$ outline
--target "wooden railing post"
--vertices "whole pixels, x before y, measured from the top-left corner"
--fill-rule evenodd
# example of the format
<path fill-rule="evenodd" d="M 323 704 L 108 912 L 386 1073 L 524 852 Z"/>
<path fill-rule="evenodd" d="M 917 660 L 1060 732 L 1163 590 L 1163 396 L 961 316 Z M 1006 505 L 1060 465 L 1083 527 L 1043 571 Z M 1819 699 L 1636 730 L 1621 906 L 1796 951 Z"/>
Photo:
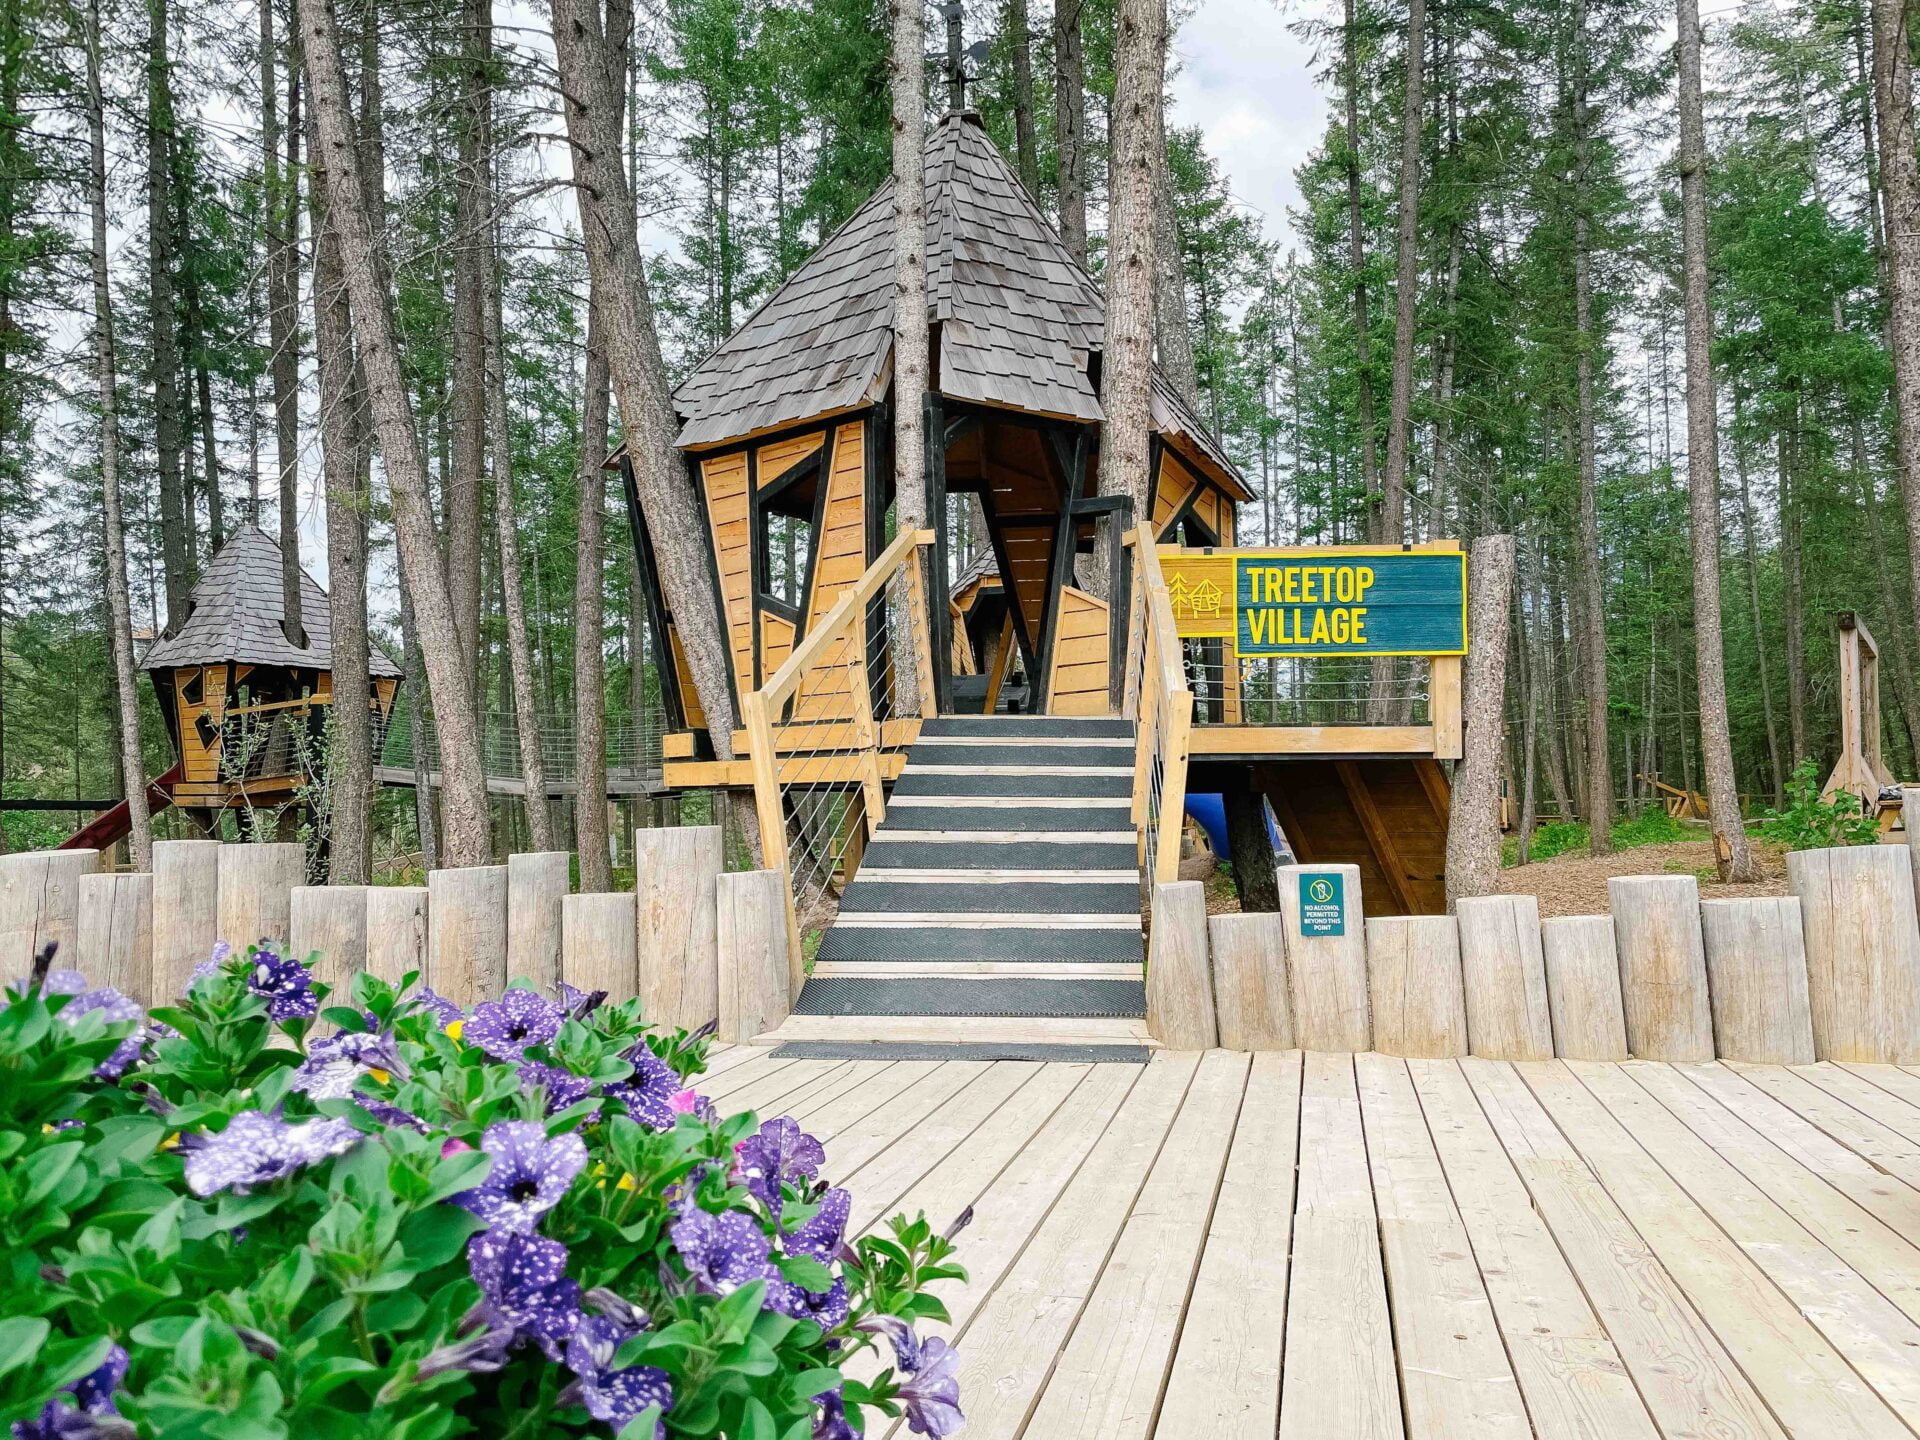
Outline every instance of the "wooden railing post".
<path fill-rule="evenodd" d="M 923 719 L 936 717 L 938 710 L 932 655 L 931 603 L 923 571 L 924 558 L 935 537 L 932 530 L 922 530 L 915 533 L 914 548 L 907 556 L 906 567 L 908 573 L 910 622 L 913 632 L 919 705 L 918 712 Z"/>
<path fill-rule="evenodd" d="M 786 897 L 785 907 L 788 936 L 788 951 L 793 993 L 797 995 L 804 973 L 797 914 L 792 895 L 792 881 L 783 807 L 779 787 L 779 762 L 764 690 L 743 696 L 742 705 L 749 736 L 751 766 L 754 777 L 756 813 L 760 833 L 763 867 L 777 874 Z"/>
<path fill-rule="evenodd" d="M 1160 833 L 1156 849 L 1156 883 L 1163 884 L 1178 880 L 1186 777 L 1192 721 L 1193 700 L 1190 692 L 1183 690 L 1171 698 L 1165 746 L 1158 820 Z"/>
<path fill-rule="evenodd" d="M 862 784 L 866 834 L 870 837 L 884 820 L 885 800 L 878 755 L 878 738 L 871 699 L 871 684 L 864 637 L 856 633 L 851 636 L 853 658 L 851 662 L 850 689 L 854 712 L 854 726 L 856 742 L 861 751 Z"/>

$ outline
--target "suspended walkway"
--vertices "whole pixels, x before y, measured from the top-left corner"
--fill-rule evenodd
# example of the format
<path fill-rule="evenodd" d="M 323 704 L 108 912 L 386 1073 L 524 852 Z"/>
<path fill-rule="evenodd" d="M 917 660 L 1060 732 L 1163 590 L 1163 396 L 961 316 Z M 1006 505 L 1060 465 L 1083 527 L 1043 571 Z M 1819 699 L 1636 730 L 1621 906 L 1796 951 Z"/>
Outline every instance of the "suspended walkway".
<path fill-rule="evenodd" d="M 607 724 L 605 739 L 607 797 L 648 796 L 662 792 L 661 743 L 664 725 L 662 714 L 654 710 L 635 723 Z M 422 783 L 438 787 L 442 782 L 438 743 L 431 717 L 423 717 L 421 749 L 416 757 L 409 718 L 402 710 L 387 729 L 374 777 L 381 784 L 409 787 Z M 520 751 L 518 724 L 513 711 L 489 711 L 481 714 L 483 759 L 489 794 L 524 796 L 527 792 Z M 548 795 L 577 795 L 578 737 L 573 715 L 548 714 L 540 720 L 540 743 Z"/>

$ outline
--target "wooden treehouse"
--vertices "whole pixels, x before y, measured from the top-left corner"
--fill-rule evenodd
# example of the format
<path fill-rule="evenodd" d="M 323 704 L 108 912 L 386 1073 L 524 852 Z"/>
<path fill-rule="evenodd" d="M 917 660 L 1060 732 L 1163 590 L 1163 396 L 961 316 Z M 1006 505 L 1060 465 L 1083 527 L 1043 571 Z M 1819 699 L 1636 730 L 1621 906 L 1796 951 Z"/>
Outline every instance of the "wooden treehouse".
<path fill-rule="evenodd" d="M 753 787 L 769 864 L 788 875 L 794 968 L 820 935 L 812 982 L 873 983 L 861 966 L 902 961 L 935 966 L 945 991 L 886 1002 L 942 1006 L 1045 1002 L 1044 986 L 995 1003 L 960 976 L 999 957 L 1131 965 L 1138 990 L 1142 880 L 1173 878 L 1187 791 L 1266 796 L 1301 861 L 1357 864 L 1367 913 L 1440 912 L 1449 781 L 1439 761 L 1459 756 L 1465 562 L 1452 541 L 1392 550 L 1237 550 L 1237 505 L 1254 497 L 1231 459 L 1158 371 L 1152 376 L 1149 513 L 1097 492 L 1103 292 L 1067 252 L 973 114 L 953 114 L 933 129 L 925 156 L 930 373 L 926 398 L 929 529 L 900 532 L 893 521 L 892 193 L 884 186 L 677 389 L 678 441 L 701 497 L 737 716 L 731 760 L 718 760 L 637 502 L 631 516 L 668 716 L 662 775 L 666 787 Z M 985 541 L 970 558 L 948 553 L 964 509 Z M 1439 628 L 1390 624 L 1419 610 Z"/>

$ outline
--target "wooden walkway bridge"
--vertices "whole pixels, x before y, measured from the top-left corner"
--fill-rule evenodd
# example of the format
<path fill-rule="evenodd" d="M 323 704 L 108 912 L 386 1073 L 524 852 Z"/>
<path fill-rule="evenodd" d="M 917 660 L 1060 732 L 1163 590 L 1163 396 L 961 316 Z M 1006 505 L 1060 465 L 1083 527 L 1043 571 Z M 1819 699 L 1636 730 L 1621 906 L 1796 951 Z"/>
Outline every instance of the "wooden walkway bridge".
<path fill-rule="evenodd" d="M 856 1229 L 920 1209 L 938 1226 L 974 1208 L 960 1247 L 972 1281 L 949 1294 L 970 1440 L 1330 1440 L 1717 1437 L 1910 1437 L 1920 1422 L 1920 1073 L 1896 1067 L 1406 1060 L 1376 1054 L 1159 1052 L 1146 1064 L 788 1058 L 741 1046 L 719 1052 L 704 1088 L 726 1109 L 791 1115 L 826 1142 L 828 1175 L 854 1192 Z"/>

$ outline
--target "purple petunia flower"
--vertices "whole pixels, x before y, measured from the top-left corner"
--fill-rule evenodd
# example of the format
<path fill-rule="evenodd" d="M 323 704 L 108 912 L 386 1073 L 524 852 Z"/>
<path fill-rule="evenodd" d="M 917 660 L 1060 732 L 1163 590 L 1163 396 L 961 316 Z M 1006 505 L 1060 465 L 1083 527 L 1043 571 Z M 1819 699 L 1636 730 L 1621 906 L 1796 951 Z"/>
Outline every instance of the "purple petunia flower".
<path fill-rule="evenodd" d="M 751 1216 L 737 1211 L 718 1215 L 695 1208 L 671 1226 L 670 1236 L 691 1277 L 703 1287 L 724 1295 L 754 1280 L 775 1280 L 780 1274 L 770 1262 L 770 1245 L 764 1232 Z"/>
<path fill-rule="evenodd" d="M 964 1418 L 959 1405 L 958 1354 L 939 1337 L 928 1337 L 920 1347 L 919 1364 L 900 1384 L 895 1397 L 904 1407 L 910 1431 L 938 1438 L 952 1435 L 963 1425 Z"/>
<path fill-rule="evenodd" d="M 483 1002 L 477 1005 L 463 1028 L 461 1039 L 466 1043 L 475 1045 L 497 1060 L 519 1061 L 528 1045 L 545 1045 L 556 1036 L 565 1018 L 565 1012 L 559 1004 L 523 987 L 507 989 L 499 1002 Z"/>
<path fill-rule="evenodd" d="M 839 1253 L 850 1214 L 851 1197 L 847 1190 L 837 1187 L 827 1190 L 820 1200 L 816 1214 L 786 1237 L 784 1243 L 785 1252 L 790 1255 L 804 1255 L 824 1263 L 830 1263 Z"/>
<path fill-rule="evenodd" d="M 848 1421 L 841 1387 L 836 1387 L 815 1397 L 821 1413 L 815 1418 L 811 1440 L 858 1440 L 858 1436 Z"/>
<path fill-rule="evenodd" d="M 565 1397 L 583 1405 L 594 1419 L 610 1424 L 616 1434 L 652 1404 L 664 1412 L 672 1408 L 673 1394 L 668 1373 L 651 1366 L 614 1367 L 614 1358 L 622 1344 L 640 1330 L 604 1315 L 583 1316 L 566 1343 L 565 1362 L 578 1378 Z M 665 1434 L 661 1425 L 655 1435 Z"/>
<path fill-rule="evenodd" d="M 837 1277 L 827 1292 L 809 1292 L 802 1286 L 783 1280 L 770 1283 L 765 1307 L 794 1319 L 814 1321 L 824 1331 L 832 1330 L 846 1321 L 850 1313 L 850 1303 L 847 1283 L 844 1277 Z"/>
<path fill-rule="evenodd" d="M 482 1291 L 482 1314 L 491 1328 L 511 1332 L 516 1339 L 534 1339 L 552 1360 L 560 1358 L 560 1347 L 581 1320 L 579 1283 L 564 1274 L 568 1251 L 560 1242 L 534 1234 L 493 1229 L 475 1236 L 468 1244 L 469 1272 Z"/>
<path fill-rule="evenodd" d="M 314 992 L 311 972 L 305 964 L 261 945 L 251 954 L 248 975 L 248 987 L 251 992 L 267 1001 L 270 1018 L 275 1022 L 314 1017 L 318 1010 L 318 997 Z"/>
<path fill-rule="evenodd" d="M 183 1137 L 178 1148 L 185 1156 L 185 1176 L 190 1190 L 201 1198 L 228 1188 L 244 1194 L 253 1186 L 269 1183 L 322 1160 L 341 1155 L 362 1137 L 345 1117 L 289 1123 L 255 1110 L 235 1115 L 224 1130 L 215 1134 L 202 1133 Z"/>
<path fill-rule="evenodd" d="M 119 1420 L 112 1396 L 126 1374 L 129 1363 L 128 1352 L 118 1344 L 112 1344 L 101 1366 L 65 1387 L 63 1393 L 72 1398 L 72 1406 L 51 1399 L 35 1420 L 14 1422 L 11 1428 L 12 1440 L 97 1440 L 110 1435 L 132 1435 L 132 1428 Z"/>
<path fill-rule="evenodd" d="M 758 1132 L 741 1143 L 738 1148 L 738 1163 L 740 1175 L 750 1192 L 768 1206 L 777 1221 L 783 1204 L 782 1184 L 814 1179 L 825 1158 L 823 1147 L 818 1140 L 802 1131 L 798 1123 L 789 1117 L 780 1117 L 764 1123 Z"/>
<path fill-rule="evenodd" d="M 377 1071 L 404 1079 L 407 1073 L 391 1034 L 343 1031 L 311 1044 L 308 1057 L 295 1071 L 291 1088 L 306 1093 L 315 1100 L 347 1098 L 360 1077 Z"/>
<path fill-rule="evenodd" d="M 232 947 L 227 941 L 218 941 L 214 945 L 209 958 L 197 964 L 190 975 L 187 988 L 189 994 L 200 981 L 215 978 L 220 975 L 225 964 L 232 954 Z"/>
<path fill-rule="evenodd" d="M 465 1012 L 459 1005 L 427 987 L 422 987 L 407 1003 L 415 1005 L 430 1012 L 442 1029 L 463 1017 Z"/>
<path fill-rule="evenodd" d="M 476 1316 L 482 1328 L 424 1356 L 417 1367 L 416 1378 L 427 1379 L 439 1374 L 459 1371 L 476 1374 L 494 1373 L 506 1365 L 515 1336 L 513 1331 L 485 1325 L 484 1320 Z"/>
<path fill-rule="evenodd" d="M 548 1115 L 554 1114 L 586 1098 L 594 1089 L 594 1082 L 558 1067 L 531 1060 L 522 1060 L 517 1071 L 521 1085 L 526 1089 L 543 1088 L 546 1095 Z"/>
<path fill-rule="evenodd" d="M 583 1019 L 601 1006 L 607 998 L 608 992 L 604 990 L 585 991 L 563 981 L 560 983 L 561 1003 L 567 1018 L 578 1020 Z"/>
<path fill-rule="evenodd" d="M 542 1216 L 559 1202 L 588 1161 L 585 1144 L 577 1133 L 548 1137 L 544 1126 L 534 1122 L 508 1121 L 489 1126 L 479 1147 L 493 1159 L 485 1180 L 476 1188 L 453 1195 L 452 1201 L 474 1212 L 495 1229 L 524 1233 L 531 1232 Z"/>
<path fill-rule="evenodd" d="M 55 971 L 48 976 L 49 993 L 69 994 L 73 996 L 60 1012 L 60 1020 L 69 1025 L 76 1025 L 84 1014 L 100 1010 L 109 1024 L 139 1022 L 140 1027 L 126 1037 L 93 1072 L 98 1078 L 117 1081 L 138 1058 L 150 1036 L 144 1011 L 140 1005 L 112 987 L 86 989 L 84 979 L 79 990 L 52 990 L 55 977 L 78 977 L 77 972 Z"/>
<path fill-rule="evenodd" d="M 429 1130 L 428 1125 L 418 1117 L 389 1102 L 355 1091 L 351 1097 L 357 1105 L 376 1121 L 385 1126 L 409 1128 L 424 1134 Z"/>
<path fill-rule="evenodd" d="M 633 1064 L 633 1074 L 626 1079 L 607 1085 L 603 1093 L 623 1106 L 636 1122 L 656 1130 L 671 1129 L 675 1121 L 674 1096 L 681 1088 L 680 1077 L 642 1042 L 623 1054 Z"/>

